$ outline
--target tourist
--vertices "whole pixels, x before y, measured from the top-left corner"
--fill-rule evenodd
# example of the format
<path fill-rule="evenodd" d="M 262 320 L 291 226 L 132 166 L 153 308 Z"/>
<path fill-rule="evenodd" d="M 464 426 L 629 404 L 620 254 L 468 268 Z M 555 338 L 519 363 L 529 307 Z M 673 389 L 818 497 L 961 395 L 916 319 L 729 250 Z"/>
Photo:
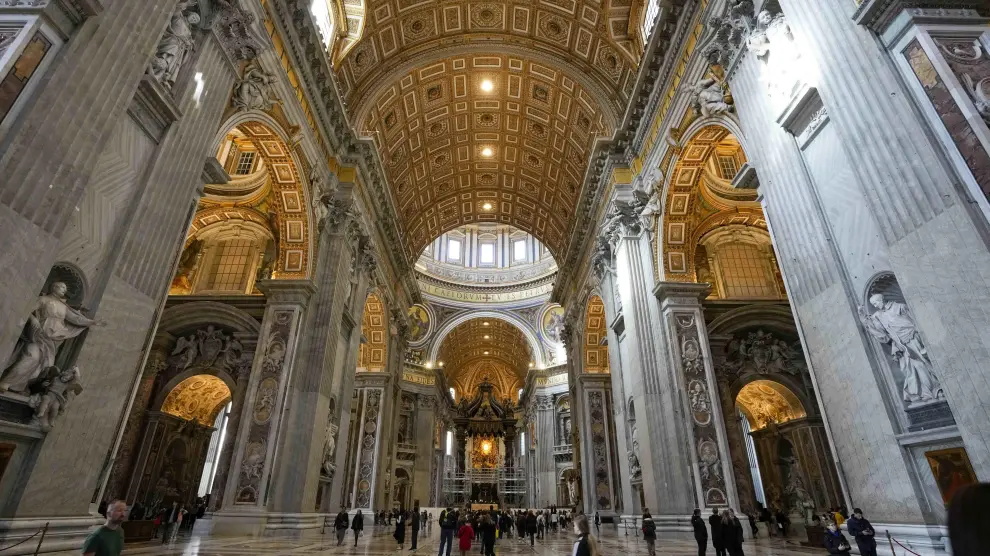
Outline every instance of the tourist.
<path fill-rule="evenodd" d="M 179 513 L 178 502 L 173 502 L 171 509 L 163 509 L 162 514 L 163 529 L 162 544 L 169 542 L 171 533 Z"/>
<path fill-rule="evenodd" d="M 833 511 L 833 518 L 837 526 L 840 527 L 846 521 L 845 514 L 840 507 L 836 507 Z"/>
<path fill-rule="evenodd" d="M 121 526 L 125 519 L 127 509 L 126 504 L 123 500 L 115 500 L 107 505 L 105 523 L 87 536 L 82 547 L 83 556 L 119 556 L 124 546 L 124 536 Z"/>
<path fill-rule="evenodd" d="M 544 537 L 545 523 L 545 519 L 544 514 L 541 510 L 537 516 L 537 539 L 543 539 Z"/>
<path fill-rule="evenodd" d="M 417 538 L 420 525 L 420 512 L 418 506 L 414 506 L 410 519 L 411 535 L 411 544 L 410 551 L 417 551 Z"/>
<path fill-rule="evenodd" d="M 861 508 L 854 508 L 853 515 L 847 522 L 848 531 L 856 541 L 861 556 L 876 556 L 876 549 L 875 532 L 869 521 L 863 515 Z"/>
<path fill-rule="evenodd" d="M 363 530 L 363 517 L 360 508 L 356 513 L 352 521 L 351 528 L 353 530 L 355 538 L 355 546 L 357 546 L 359 536 Z"/>
<path fill-rule="evenodd" d="M 182 523 L 187 512 L 184 506 L 181 506 L 178 511 L 175 524 L 171 528 L 171 535 L 170 542 L 174 541 L 178 534 L 182 526 Z"/>
<path fill-rule="evenodd" d="M 722 533 L 722 521 L 717 508 L 712 508 L 712 514 L 709 518 L 709 522 L 711 530 L 711 538 L 713 547 L 715 550 L 716 556 L 726 556 L 726 550 L 723 542 Z"/>
<path fill-rule="evenodd" d="M 405 538 L 406 518 L 406 512 L 398 512 L 396 516 L 395 530 L 393 536 L 397 543 L 397 552 L 402 550 Z"/>
<path fill-rule="evenodd" d="M 460 556 L 466 556 L 468 551 L 471 549 L 472 541 L 475 534 L 473 529 L 468 521 L 463 519 L 459 521 L 459 526 L 457 534 L 459 541 Z"/>
<path fill-rule="evenodd" d="M 525 517 L 521 511 L 517 511 L 515 522 L 516 530 L 518 534 L 518 538 L 521 540 L 525 540 Z"/>
<path fill-rule="evenodd" d="M 990 484 L 983 483 L 964 486 L 955 494 L 950 502 L 948 514 L 949 535 L 954 556 L 983 556 L 990 545 Z"/>
<path fill-rule="evenodd" d="M 656 532 L 656 525 L 649 511 L 649 508 L 644 508 L 642 529 L 644 541 L 646 542 L 649 556 L 656 556 L 655 542 L 657 537 Z"/>
<path fill-rule="evenodd" d="M 691 523 L 694 530 L 694 536 L 698 544 L 698 552 L 699 556 L 705 556 L 707 550 L 708 536 L 708 532 L 704 520 L 701 516 L 701 510 L 696 508 L 691 518 Z"/>
<path fill-rule="evenodd" d="M 833 522 L 829 522 L 824 537 L 824 545 L 830 555 L 848 555 L 850 552 L 850 545 L 840 530 L 838 525 Z"/>
<path fill-rule="evenodd" d="M 752 537 L 756 538 L 758 535 L 758 529 L 755 518 L 753 514 L 748 512 L 746 513 L 751 529 Z"/>
<path fill-rule="evenodd" d="M 439 522 L 441 529 L 441 535 L 438 556 L 441 556 L 444 552 L 446 546 L 445 556 L 450 556 L 455 528 L 457 524 L 457 515 L 449 506 L 446 509 L 442 511 L 439 518 Z"/>
<path fill-rule="evenodd" d="M 483 556 L 495 556 L 496 532 L 495 524 L 490 516 L 486 514 L 482 518 L 480 526 L 482 529 L 482 540 Z"/>
<path fill-rule="evenodd" d="M 335 519 L 334 526 L 337 538 L 337 546 L 341 545 L 345 536 L 348 525 L 348 515 L 344 508 L 342 507 L 337 515 Z"/>
<path fill-rule="evenodd" d="M 590 529 L 587 517 L 582 514 L 577 517 L 574 522 L 574 531 L 578 538 L 572 550 L 572 556 L 600 556 L 600 552 L 597 541 L 594 536 L 590 535 Z"/>
<path fill-rule="evenodd" d="M 778 509 L 775 516 L 778 528 L 780 533 L 782 537 L 788 537 L 788 527 L 790 523 L 789 519 L 785 513 L 780 509 Z"/>
<path fill-rule="evenodd" d="M 596 529 L 596 535 L 600 535 L 600 529 L 601 519 L 598 511 L 596 511 L 594 517 L 594 522 Z"/>
<path fill-rule="evenodd" d="M 721 517 L 721 536 L 724 553 L 730 556 L 744 556 L 742 545 L 744 538 L 742 525 L 731 508 L 723 510 Z"/>
<path fill-rule="evenodd" d="M 537 519 L 533 511 L 534 510 L 529 510 L 526 516 L 526 529 L 530 539 L 531 547 L 535 545 L 535 536 L 537 532 L 538 525 L 537 524 Z"/>
<path fill-rule="evenodd" d="M 757 502 L 759 513 L 759 522 L 764 523 L 767 530 L 768 536 L 772 536 L 771 523 L 771 514 L 768 508 L 761 503 Z"/>
<path fill-rule="evenodd" d="M 502 512 L 499 518 L 498 530 L 500 539 L 504 533 L 506 538 L 511 538 L 512 526 L 512 522 L 511 518 L 507 512 Z"/>
<path fill-rule="evenodd" d="M 133 521 L 144 520 L 144 512 L 145 510 L 139 501 L 135 501 L 130 510 L 128 514 L 128 520 Z"/>

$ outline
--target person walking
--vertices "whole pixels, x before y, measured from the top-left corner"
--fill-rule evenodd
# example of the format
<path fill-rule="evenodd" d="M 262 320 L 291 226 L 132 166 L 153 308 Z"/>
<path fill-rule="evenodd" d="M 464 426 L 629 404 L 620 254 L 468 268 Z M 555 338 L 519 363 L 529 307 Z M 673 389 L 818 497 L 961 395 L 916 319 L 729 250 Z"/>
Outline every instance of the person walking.
<path fill-rule="evenodd" d="M 537 538 L 542 540 L 544 536 L 545 524 L 545 518 L 542 511 L 537 513 Z"/>
<path fill-rule="evenodd" d="M 698 545 L 698 556 L 706 556 L 708 538 L 708 533 L 706 525 L 703 518 L 701 516 L 701 510 L 696 508 L 691 518 L 691 523 L 694 530 L 694 536 Z"/>
<path fill-rule="evenodd" d="M 656 556 L 655 542 L 657 537 L 656 532 L 656 525 L 649 511 L 649 508 L 644 508 L 642 527 L 643 537 L 647 545 L 647 549 L 649 556 Z"/>
<path fill-rule="evenodd" d="M 600 529 L 601 519 L 598 511 L 596 511 L 594 517 L 594 522 L 596 530 L 596 535 L 600 536 Z"/>
<path fill-rule="evenodd" d="M 415 505 L 410 518 L 411 536 L 411 544 L 410 551 L 417 551 L 417 537 L 421 522 L 420 517 L 421 519 L 419 507 Z"/>
<path fill-rule="evenodd" d="M 170 533 L 171 533 L 179 513 L 178 502 L 173 502 L 171 508 L 163 510 L 163 529 L 162 544 L 166 544 L 170 539 Z"/>
<path fill-rule="evenodd" d="M 84 541 L 82 548 L 82 556 L 120 556 L 124 545 L 124 535 L 121 526 L 125 519 L 127 508 L 126 503 L 122 500 L 115 500 L 108 504 L 105 513 L 106 521 L 103 525 L 88 535 Z"/>
<path fill-rule="evenodd" d="M 538 525 L 537 524 L 537 519 L 533 511 L 529 510 L 526 516 L 526 531 L 530 539 L 531 547 L 535 546 L 535 536 L 537 532 Z"/>
<path fill-rule="evenodd" d="M 731 508 L 722 511 L 721 528 L 721 534 L 724 551 L 728 556 L 744 556 L 742 545 L 743 541 L 743 527 Z"/>
<path fill-rule="evenodd" d="M 406 512 L 402 511 L 396 514 L 395 530 L 393 536 L 397 543 L 397 551 L 401 551 L 403 547 L 405 537 L 406 521 Z"/>
<path fill-rule="evenodd" d="M 482 517 L 480 526 L 482 529 L 482 538 L 483 556 L 495 556 L 496 532 L 496 527 L 494 522 L 488 514 Z"/>
<path fill-rule="evenodd" d="M 838 555 L 842 556 L 850 553 L 851 548 L 847 540 L 839 529 L 838 525 L 833 522 L 829 522 L 824 537 L 824 546 L 830 555 Z"/>
<path fill-rule="evenodd" d="M 717 509 L 713 507 L 712 514 L 709 518 L 709 523 L 711 531 L 711 538 L 713 547 L 715 550 L 716 556 L 726 556 L 726 552 L 722 536 L 722 521 Z"/>
<path fill-rule="evenodd" d="M 455 530 L 457 523 L 457 514 L 449 507 L 448 507 L 440 513 L 439 522 L 441 528 L 440 535 L 440 543 L 437 556 L 443 556 L 445 546 L 446 548 L 445 556 L 450 556 L 452 547 Z"/>
<path fill-rule="evenodd" d="M 351 524 L 351 529 L 353 530 L 355 538 L 355 548 L 357 545 L 359 536 L 363 530 L 363 516 L 361 510 L 357 510 Z"/>
<path fill-rule="evenodd" d="M 990 483 L 980 483 L 961 487 L 951 499 L 948 512 L 948 521 L 949 535 L 954 556 L 983 556 L 990 545 Z"/>
<path fill-rule="evenodd" d="M 853 514 L 847 522 L 848 531 L 856 541 L 861 556 L 877 556 L 877 546 L 875 538 L 875 532 L 869 521 L 863 515 L 861 508 L 854 508 Z"/>
<path fill-rule="evenodd" d="M 348 516 L 343 506 L 335 518 L 334 527 L 337 538 L 337 546 L 341 545 L 346 534 L 346 530 L 348 529 Z"/>
<path fill-rule="evenodd" d="M 460 520 L 457 535 L 459 542 L 460 556 L 466 556 L 471 547 L 475 533 L 468 520 Z"/>
<path fill-rule="evenodd" d="M 601 554 L 596 538 L 590 534 L 590 528 L 588 518 L 583 514 L 578 516 L 574 521 L 574 533 L 579 536 L 570 553 L 574 556 L 600 556 Z"/>

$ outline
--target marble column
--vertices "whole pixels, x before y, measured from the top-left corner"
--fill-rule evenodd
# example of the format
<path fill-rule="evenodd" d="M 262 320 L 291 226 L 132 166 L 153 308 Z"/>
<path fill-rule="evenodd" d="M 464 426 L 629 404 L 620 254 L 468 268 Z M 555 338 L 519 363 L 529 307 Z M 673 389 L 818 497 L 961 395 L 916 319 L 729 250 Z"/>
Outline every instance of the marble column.
<path fill-rule="evenodd" d="M 413 441 L 416 447 L 416 453 L 412 477 L 412 503 L 418 500 L 421 507 L 428 505 L 431 498 L 435 461 L 433 444 L 436 419 L 436 396 L 420 394 L 417 397 Z"/>
<path fill-rule="evenodd" d="M 598 512 L 602 515 L 616 515 L 615 502 L 616 497 L 613 468 L 615 451 L 612 421 L 613 417 L 610 387 L 611 378 L 603 374 L 584 374 L 578 377 L 578 394 L 583 401 L 583 410 L 580 419 L 585 423 L 583 429 L 586 433 L 582 448 L 583 463 L 582 486 L 584 494 L 584 511 L 589 514 Z"/>
<path fill-rule="evenodd" d="M 358 436 L 357 451 L 354 455 L 356 462 L 351 491 L 352 509 L 360 509 L 369 518 L 377 508 L 375 508 L 375 493 L 379 491 L 379 468 L 382 464 L 384 447 L 387 443 L 383 437 L 383 403 L 387 384 L 383 383 L 373 386 L 362 386 L 358 387 L 357 412 L 357 432 Z"/>
<path fill-rule="evenodd" d="M 701 303 L 708 294 L 711 287 L 707 284 L 660 282 L 654 291 L 660 301 L 669 342 L 672 368 L 677 370 L 679 398 L 676 402 L 680 405 L 685 427 L 691 432 L 689 450 L 697 506 L 706 513 L 709 508 L 739 507 L 723 415 L 717 396 L 718 388 Z"/>
<path fill-rule="evenodd" d="M 557 476 L 553 450 L 555 441 L 554 426 L 553 396 L 546 394 L 536 394 L 534 411 L 535 419 L 535 443 L 534 468 L 539 497 L 537 501 L 541 507 L 557 502 L 556 490 Z"/>
<path fill-rule="evenodd" d="M 242 423 L 234 449 L 233 470 L 229 477 L 221 510 L 215 514 L 213 521 L 213 534 L 262 536 L 268 524 L 271 505 L 273 478 L 280 457 L 292 457 L 286 453 L 279 453 L 280 437 L 284 432 L 284 421 L 290 396 L 289 387 L 295 372 L 305 372 L 295 367 L 303 316 L 315 287 L 309 280 L 270 280 L 258 282 L 258 286 L 267 298 L 258 345 L 248 385 L 248 393 L 241 416 Z"/>
<path fill-rule="evenodd" d="M 639 455 L 642 472 L 645 503 L 655 516 L 660 534 L 690 532 L 689 518 L 695 506 L 696 499 L 692 482 L 688 435 L 685 429 L 676 376 L 671 367 L 668 341 L 664 333 L 658 300 L 651 294 L 655 280 L 650 232 L 637 222 L 623 225 L 613 233 L 617 285 L 622 306 L 622 322 L 617 324 L 626 335 L 620 347 L 623 365 L 621 370 L 637 411 Z"/>
<path fill-rule="evenodd" d="M 226 434 L 217 465 L 217 471 L 214 479 L 211 493 L 210 510 L 216 511 L 222 506 L 224 494 L 229 478 L 232 473 L 236 440 L 238 438 L 244 412 L 243 410 L 247 394 L 255 352 L 245 352 L 242 360 L 252 362 L 240 365 L 235 370 L 236 386 L 231 398 L 231 410 L 226 427 Z"/>

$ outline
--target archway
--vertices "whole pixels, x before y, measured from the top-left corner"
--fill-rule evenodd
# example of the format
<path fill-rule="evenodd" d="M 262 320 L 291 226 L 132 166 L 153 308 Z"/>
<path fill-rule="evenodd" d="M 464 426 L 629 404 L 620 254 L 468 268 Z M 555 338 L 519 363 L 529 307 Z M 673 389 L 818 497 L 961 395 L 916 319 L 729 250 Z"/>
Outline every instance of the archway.
<path fill-rule="evenodd" d="M 528 370 L 533 364 L 533 353 L 522 331 L 503 320 L 478 317 L 461 322 L 440 341 L 436 364 L 443 368 L 448 383 L 454 387 L 459 400 L 474 397 L 480 383 L 491 383 L 496 398 L 500 400 L 518 400 L 518 389 L 523 387 Z"/>

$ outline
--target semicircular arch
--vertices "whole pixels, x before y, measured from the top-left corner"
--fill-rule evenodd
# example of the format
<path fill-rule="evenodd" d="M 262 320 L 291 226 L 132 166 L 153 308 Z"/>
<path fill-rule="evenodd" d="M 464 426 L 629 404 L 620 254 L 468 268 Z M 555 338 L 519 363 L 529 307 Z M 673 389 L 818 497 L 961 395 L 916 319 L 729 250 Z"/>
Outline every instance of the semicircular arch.
<path fill-rule="evenodd" d="M 435 336 L 430 348 L 428 361 L 433 362 L 437 361 L 441 346 L 448 335 L 458 326 L 470 320 L 478 318 L 489 318 L 503 321 L 518 329 L 526 339 L 530 347 L 534 365 L 541 368 L 545 365 L 542 348 L 542 344 L 535 329 L 528 323 L 514 314 L 491 310 L 479 310 L 467 312 L 445 323 L 435 332 Z"/>

